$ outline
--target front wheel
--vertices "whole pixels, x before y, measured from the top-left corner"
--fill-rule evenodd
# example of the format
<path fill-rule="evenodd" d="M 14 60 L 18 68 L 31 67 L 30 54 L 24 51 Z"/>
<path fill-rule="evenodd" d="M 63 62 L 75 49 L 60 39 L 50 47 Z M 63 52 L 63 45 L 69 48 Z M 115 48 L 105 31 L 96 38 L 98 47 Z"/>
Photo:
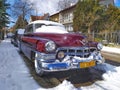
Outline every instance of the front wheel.
<path fill-rule="evenodd" d="M 34 61 L 34 65 L 36 73 L 40 76 L 43 76 L 44 72 L 42 69 L 40 62 L 41 61 L 39 61 L 35 59 Z"/>

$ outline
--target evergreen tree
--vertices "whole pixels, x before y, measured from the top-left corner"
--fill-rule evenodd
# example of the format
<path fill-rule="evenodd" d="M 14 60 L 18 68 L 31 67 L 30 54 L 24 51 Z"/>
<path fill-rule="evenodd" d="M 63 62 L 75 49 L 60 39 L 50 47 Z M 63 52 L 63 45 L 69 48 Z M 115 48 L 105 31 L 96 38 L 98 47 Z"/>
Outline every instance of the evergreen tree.
<path fill-rule="evenodd" d="M 78 2 L 74 13 L 73 26 L 75 31 L 87 32 L 88 34 L 92 34 L 91 33 L 94 29 L 96 26 L 95 27 L 96 23 L 97 22 L 100 20 L 101 16 L 101 15 L 103 12 L 103 7 L 99 5 L 99 1 L 97 0 L 79 0 L 79 2 Z"/>
<path fill-rule="evenodd" d="M 13 31 L 11 32 L 14 32 L 18 29 L 23 28 L 23 30 L 28 23 L 27 20 L 23 20 L 23 19 L 22 15 L 20 15 L 17 20 L 14 26 L 13 27 Z"/>
<path fill-rule="evenodd" d="M 9 17 L 8 19 L 9 14 L 5 11 L 9 8 L 10 4 L 6 3 L 6 0 L 1 0 L 0 3 L 0 28 L 7 26 L 6 24 L 10 23 L 9 22 Z"/>
<path fill-rule="evenodd" d="M 102 15 L 102 22 L 103 20 L 102 25 L 104 29 L 102 30 L 107 30 L 109 32 L 113 31 L 117 29 L 119 24 L 120 24 L 120 9 L 112 5 L 109 5 L 107 9 L 106 8 L 106 12 Z"/>
<path fill-rule="evenodd" d="M 0 38 L 3 39 L 4 35 L 4 29 L 2 28 L 5 28 L 9 22 L 9 17 L 8 19 L 9 15 L 6 10 L 9 8 L 10 4 L 6 3 L 6 0 L 0 0 Z"/>
<path fill-rule="evenodd" d="M 105 13 L 103 14 L 101 18 L 102 18 L 102 22 L 101 25 L 103 29 L 102 28 L 101 32 L 104 32 L 104 36 L 106 36 L 103 38 L 107 39 L 108 38 L 108 34 L 109 34 L 109 38 L 111 38 L 109 41 L 113 42 L 114 41 L 112 33 L 117 31 L 118 32 L 117 30 L 120 30 L 120 25 L 119 27 L 120 23 L 120 9 L 112 5 L 109 5 L 106 9 Z"/>

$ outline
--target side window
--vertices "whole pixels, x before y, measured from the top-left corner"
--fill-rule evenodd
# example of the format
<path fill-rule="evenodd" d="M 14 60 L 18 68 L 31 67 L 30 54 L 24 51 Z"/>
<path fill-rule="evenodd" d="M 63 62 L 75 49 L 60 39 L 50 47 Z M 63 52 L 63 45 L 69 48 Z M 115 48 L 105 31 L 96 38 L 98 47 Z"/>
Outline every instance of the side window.
<path fill-rule="evenodd" d="M 33 24 L 32 24 L 28 26 L 27 27 L 25 31 L 25 33 L 32 33 L 33 31 Z"/>

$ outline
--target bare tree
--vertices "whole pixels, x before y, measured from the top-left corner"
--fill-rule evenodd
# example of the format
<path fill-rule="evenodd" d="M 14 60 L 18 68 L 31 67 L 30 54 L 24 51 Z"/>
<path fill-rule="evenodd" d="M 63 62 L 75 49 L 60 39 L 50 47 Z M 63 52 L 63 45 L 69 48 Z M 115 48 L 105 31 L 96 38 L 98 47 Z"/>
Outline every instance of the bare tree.
<path fill-rule="evenodd" d="M 58 10 L 62 10 L 69 7 L 74 4 L 77 3 L 78 0 L 59 0 L 58 5 Z"/>
<path fill-rule="evenodd" d="M 24 1 L 26 0 L 22 1 L 24 0 L 15 0 L 15 1 L 11 9 L 12 9 L 12 14 L 16 17 L 22 16 L 24 21 L 26 17 L 31 14 L 31 11 L 33 11 L 33 4 L 28 2 L 26 1 L 28 0 Z"/>
<path fill-rule="evenodd" d="M 12 7 L 11 6 L 12 16 L 18 19 L 15 24 L 16 28 L 20 28 L 18 27 L 24 28 L 26 25 L 26 20 L 29 16 L 30 15 L 31 15 L 32 10 L 34 12 L 33 8 L 33 4 L 31 3 L 26 0 L 27 1 L 23 0 L 15 0 L 15 1 Z M 18 22 L 18 21 L 20 17 L 20 22 Z M 19 25 L 20 25 L 20 26 L 19 27 Z"/>

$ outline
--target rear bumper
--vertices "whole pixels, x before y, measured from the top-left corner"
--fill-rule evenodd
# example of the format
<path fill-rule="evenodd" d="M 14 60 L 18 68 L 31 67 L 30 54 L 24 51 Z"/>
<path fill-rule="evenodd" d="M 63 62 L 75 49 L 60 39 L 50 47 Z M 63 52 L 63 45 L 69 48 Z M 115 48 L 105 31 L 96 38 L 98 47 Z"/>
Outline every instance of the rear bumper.
<path fill-rule="evenodd" d="M 91 53 L 91 55 L 87 58 L 81 58 L 76 56 L 72 57 L 74 56 L 67 56 L 63 59 L 65 60 L 60 61 L 55 59 L 46 60 L 37 58 L 39 61 L 41 65 L 43 71 L 48 72 L 63 71 L 69 70 L 72 69 L 76 69 L 87 68 L 96 66 L 96 65 L 104 63 L 105 60 L 104 59 L 101 55 L 100 52 L 95 52 Z M 54 54 L 50 55 L 49 55 L 52 59 L 54 56 Z M 82 62 L 82 66 L 80 66 L 81 64 Z"/>

